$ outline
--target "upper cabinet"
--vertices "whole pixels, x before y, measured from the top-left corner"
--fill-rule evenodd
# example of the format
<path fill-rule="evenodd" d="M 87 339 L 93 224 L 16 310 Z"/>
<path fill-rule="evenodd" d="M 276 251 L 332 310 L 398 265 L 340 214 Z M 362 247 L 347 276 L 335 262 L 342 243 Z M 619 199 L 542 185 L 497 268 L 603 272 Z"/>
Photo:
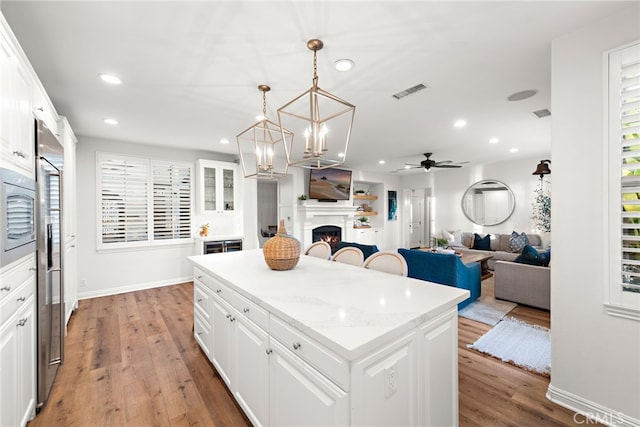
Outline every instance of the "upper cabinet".
<path fill-rule="evenodd" d="M 12 37 L 4 25 L 0 29 L 0 146 L 0 157 L 2 161 L 2 167 L 8 168 L 25 175 L 34 178 L 34 130 L 32 106 L 32 86 L 28 68 L 22 61 L 14 48 L 15 44 L 11 42 Z"/>
<path fill-rule="evenodd" d="M 197 161 L 197 205 L 199 213 L 214 213 L 218 214 L 231 213 L 235 213 L 238 209 L 238 165 L 231 163 L 206 160 L 201 160 Z"/>

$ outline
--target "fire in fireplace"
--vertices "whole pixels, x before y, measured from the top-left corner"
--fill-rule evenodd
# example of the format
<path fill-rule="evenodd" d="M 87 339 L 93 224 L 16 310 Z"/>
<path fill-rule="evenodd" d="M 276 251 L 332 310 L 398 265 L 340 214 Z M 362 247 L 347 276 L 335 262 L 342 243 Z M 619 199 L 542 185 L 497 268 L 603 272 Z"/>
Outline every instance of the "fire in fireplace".
<path fill-rule="evenodd" d="M 341 241 L 342 231 L 341 227 L 328 225 L 317 227 L 312 230 L 312 242 L 320 241 L 324 241 L 328 243 L 331 247 L 333 254 L 336 250 L 337 244 Z"/>

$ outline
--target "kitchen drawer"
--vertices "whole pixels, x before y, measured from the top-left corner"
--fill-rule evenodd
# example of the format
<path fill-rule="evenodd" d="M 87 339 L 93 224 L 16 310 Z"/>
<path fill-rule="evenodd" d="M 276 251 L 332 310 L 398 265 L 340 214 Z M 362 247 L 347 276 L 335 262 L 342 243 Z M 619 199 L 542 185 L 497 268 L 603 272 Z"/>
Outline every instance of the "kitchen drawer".
<path fill-rule="evenodd" d="M 306 336 L 283 321 L 272 314 L 270 317 L 269 326 L 270 335 L 279 341 L 287 348 L 324 374 L 344 391 L 349 391 L 349 367 L 348 362 L 325 347 Z"/>
<path fill-rule="evenodd" d="M 2 274 L 0 280 L 0 301 L 2 301 L 11 294 L 31 276 L 35 278 L 35 273 L 36 269 L 35 264 L 35 254 L 33 254 L 25 257 L 7 269 L 2 271 Z"/>
<path fill-rule="evenodd" d="M 199 312 L 195 312 L 194 315 L 194 337 L 200 346 L 203 351 L 207 356 L 210 361 L 212 359 L 211 336 L 211 326 L 207 321 L 203 319 Z"/>
<path fill-rule="evenodd" d="M 211 288 L 211 282 L 212 280 L 210 276 L 209 276 L 201 270 L 197 268 L 194 267 L 194 280 L 198 280 L 205 285 L 210 288 Z"/>
<path fill-rule="evenodd" d="M 203 284 L 196 279 L 194 282 L 194 307 L 197 312 L 206 320 L 210 323 L 211 304 L 209 296 L 210 292 Z"/>
<path fill-rule="evenodd" d="M 264 309 L 248 299 L 236 293 L 235 298 L 236 303 L 235 307 L 237 311 L 249 319 L 261 328 L 266 331 L 268 331 L 269 313 Z"/>
<path fill-rule="evenodd" d="M 27 277 L 25 282 L 18 286 L 9 293 L 7 297 L 3 298 L 0 304 L 0 324 L 2 324 L 17 312 L 35 292 L 35 274 L 30 277 Z M 4 278 L 3 280 L 3 286 L 4 284 Z"/>
<path fill-rule="evenodd" d="M 227 286 L 223 284 L 219 281 L 210 277 L 209 279 L 211 283 L 210 288 L 214 294 L 222 298 L 233 307 L 235 307 L 235 292 L 233 291 Z"/>

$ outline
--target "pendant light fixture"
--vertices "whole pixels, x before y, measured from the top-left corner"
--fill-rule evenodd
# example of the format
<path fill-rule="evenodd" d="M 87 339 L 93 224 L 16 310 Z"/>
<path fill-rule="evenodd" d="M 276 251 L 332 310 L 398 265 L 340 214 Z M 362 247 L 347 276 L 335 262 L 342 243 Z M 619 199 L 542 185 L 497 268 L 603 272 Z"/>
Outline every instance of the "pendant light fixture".
<path fill-rule="evenodd" d="M 343 164 L 345 160 L 355 112 L 355 106 L 325 91 L 318 87 L 317 62 L 317 52 L 323 48 L 323 41 L 316 39 L 307 41 L 307 46 L 313 53 L 313 82 L 312 87 L 286 104 L 278 110 L 278 119 L 284 135 L 284 129 L 290 129 L 298 138 L 297 143 L 292 140 L 290 144 L 285 144 L 288 164 L 315 169 L 322 169 Z"/>
<path fill-rule="evenodd" d="M 252 178 L 268 180 L 274 180 L 286 175 L 288 168 L 286 149 L 287 140 L 291 141 L 293 137 L 292 133 L 267 119 L 266 112 L 266 94 L 271 88 L 267 85 L 259 85 L 258 89 L 263 93 L 263 113 L 260 121 L 244 131 L 237 135 L 238 150 L 245 178 Z"/>

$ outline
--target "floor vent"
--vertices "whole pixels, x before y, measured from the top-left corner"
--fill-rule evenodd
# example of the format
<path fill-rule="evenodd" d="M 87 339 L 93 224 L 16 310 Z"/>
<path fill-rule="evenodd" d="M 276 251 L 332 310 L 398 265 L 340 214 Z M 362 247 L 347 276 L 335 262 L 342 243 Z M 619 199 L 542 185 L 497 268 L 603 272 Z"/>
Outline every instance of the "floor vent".
<path fill-rule="evenodd" d="M 392 95 L 395 98 L 399 100 L 400 99 L 407 96 L 427 88 L 427 86 L 421 83 L 419 84 L 404 90 Z"/>
<path fill-rule="evenodd" d="M 538 110 L 533 112 L 538 118 L 542 118 L 550 116 L 551 114 L 550 110 L 546 109 L 541 109 L 543 110 Z"/>

